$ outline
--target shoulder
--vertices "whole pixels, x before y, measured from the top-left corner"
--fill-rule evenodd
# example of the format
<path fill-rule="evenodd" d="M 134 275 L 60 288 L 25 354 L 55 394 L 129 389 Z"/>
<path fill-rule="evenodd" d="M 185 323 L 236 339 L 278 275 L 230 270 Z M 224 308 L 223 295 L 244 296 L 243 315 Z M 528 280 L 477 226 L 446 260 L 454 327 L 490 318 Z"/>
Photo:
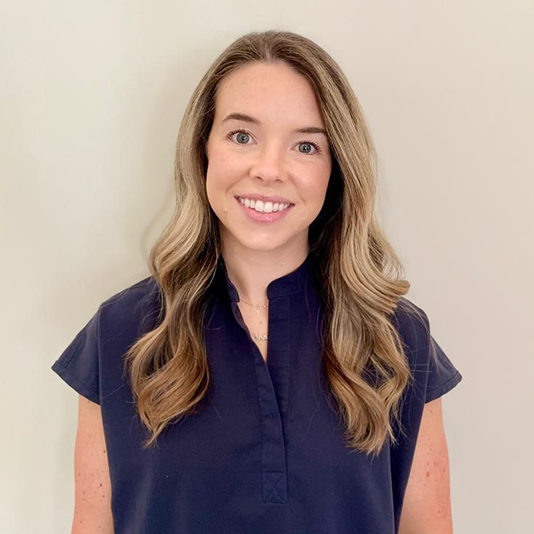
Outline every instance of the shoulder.
<path fill-rule="evenodd" d="M 122 306 L 130 304 L 133 302 L 137 302 L 159 291 L 156 281 L 152 276 L 148 276 L 123 289 L 118 292 L 113 294 L 101 303 L 101 308 L 112 306 Z"/>
<path fill-rule="evenodd" d="M 402 296 L 394 315 L 393 322 L 401 340 L 407 361 L 415 375 L 413 376 L 423 379 L 428 371 L 431 360 L 433 339 L 431 335 L 429 318 L 425 311 L 419 306 L 412 301 Z"/>
<path fill-rule="evenodd" d="M 406 298 L 402 298 L 396 311 L 394 321 L 398 329 L 408 362 L 412 370 L 416 386 L 421 392 L 421 397 L 424 402 L 429 402 L 443 395 L 456 386 L 462 379 L 462 375 L 442 347 L 433 336 L 431 322 L 423 309 Z"/>
<path fill-rule="evenodd" d="M 399 333 L 402 339 L 410 348 L 414 349 L 421 348 L 424 344 L 428 344 L 428 337 L 430 330 L 430 324 L 429 319 L 425 311 L 411 300 L 405 297 L 401 297 L 392 318 L 392 322 Z"/>
<path fill-rule="evenodd" d="M 138 330 L 145 326 L 158 317 L 161 307 L 161 293 L 156 281 L 153 276 L 148 276 L 121 290 L 113 294 L 101 303 L 98 310 L 100 331 L 111 333 L 126 329 L 131 330 L 133 326 Z"/>

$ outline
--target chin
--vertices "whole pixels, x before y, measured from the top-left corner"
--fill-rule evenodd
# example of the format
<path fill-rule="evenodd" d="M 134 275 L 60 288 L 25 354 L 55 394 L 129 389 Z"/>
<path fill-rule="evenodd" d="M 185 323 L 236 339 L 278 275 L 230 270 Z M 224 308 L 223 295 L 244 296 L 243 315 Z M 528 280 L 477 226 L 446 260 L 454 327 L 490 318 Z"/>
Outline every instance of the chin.
<path fill-rule="evenodd" d="M 256 251 L 261 252 L 267 252 L 275 250 L 281 247 L 290 240 L 280 240 L 270 235 L 262 237 L 261 235 L 255 235 L 256 238 L 252 238 L 249 236 L 234 236 L 243 248 L 245 248 Z"/>

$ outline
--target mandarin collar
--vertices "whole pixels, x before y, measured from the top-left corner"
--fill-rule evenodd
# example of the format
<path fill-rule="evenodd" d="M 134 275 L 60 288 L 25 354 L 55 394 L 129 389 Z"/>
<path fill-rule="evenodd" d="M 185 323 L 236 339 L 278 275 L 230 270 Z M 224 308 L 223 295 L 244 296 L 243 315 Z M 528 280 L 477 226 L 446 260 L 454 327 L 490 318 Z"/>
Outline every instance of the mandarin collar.
<path fill-rule="evenodd" d="M 311 255 L 309 253 L 305 260 L 295 270 L 280 277 L 270 282 L 267 287 L 267 295 L 269 299 L 276 297 L 287 296 L 292 294 L 304 292 L 308 283 L 310 282 L 312 275 Z M 239 297 L 238 292 L 234 284 L 230 280 L 224 259 L 221 254 L 219 258 L 218 269 L 221 273 L 221 277 L 223 284 L 225 283 L 229 295 L 232 301 L 239 302 Z"/>

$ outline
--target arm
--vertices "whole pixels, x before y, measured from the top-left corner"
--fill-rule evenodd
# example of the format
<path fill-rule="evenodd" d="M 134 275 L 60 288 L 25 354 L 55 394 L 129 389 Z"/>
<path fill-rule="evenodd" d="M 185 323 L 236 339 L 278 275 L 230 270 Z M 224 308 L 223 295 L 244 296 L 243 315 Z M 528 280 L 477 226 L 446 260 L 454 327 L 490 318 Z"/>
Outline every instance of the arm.
<path fill-rule="evenodd" d="M 100 406 L 80 395 L 79 396 L 78 428 L 77 430 L 74 459 L 75 479 L 75 509 L 72 530 L 72 534 L 93 534 L 97 531 L 101 534 L 114 534 L 114 529 L 111 508 L 111 487 L 105 440 Z"/>
<path fill-rule="evenodd" d="M 442 417 L 442 408 L 441 397 L 425 404 L 420 428 L 402 509 L 398 534 L 453 534 L 450 495 L 449 463 L 448 451 Z"/>

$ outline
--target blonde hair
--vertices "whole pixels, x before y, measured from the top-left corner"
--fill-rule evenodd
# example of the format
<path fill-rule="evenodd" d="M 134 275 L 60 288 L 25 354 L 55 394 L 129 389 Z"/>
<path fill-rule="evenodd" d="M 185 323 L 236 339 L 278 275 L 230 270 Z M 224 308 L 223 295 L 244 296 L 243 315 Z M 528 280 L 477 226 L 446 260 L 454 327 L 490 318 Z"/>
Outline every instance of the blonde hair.
<path fill-rule="evenodd" d="M 375 219 L 376 167 L 375 150 L 359 103 L 340 67 L 323 49 L 309 39 L 291 32 L 270 30 L 246 34 L 227 47 L 209 68 L 194 91 L 185 111 L 177 139 L 175 167 L 176 205 L 173 217 L 152 248 L 149 259 L 151 274 L 157 283 L 162 303 L 159 325 L 136 341 L 126 353 L 126 365 L 140 418 L 151 434 L 143 446 L 150 447 L 169 422 L 193 411 L 208 389 L 209 377 L 203 327 L 208 301 L 208 289 L 214 278 L 221 249 L 218 221 L 208 202 L 205 184 L 207 165 L 205 150 L 214 115 L 217 89 L 223 77 L 252 62 L 284 62 L 308 80 L 316 94 L 331 146 L 333 164 L 324 206 L 309 228 L 309 254 L 313 256 L 325 308 L 321 334 L 325 368 L 329 386 L 344 423 L 348 448 L 377 455 L 389 438 L 396 444 L 392 418 L 399 423 L 399 401 L 411 375 L 400 337 L 389 318 L 400 304 L 410 306 L 404 296 L 411 285 L 403 277 L 403 267 Z"/>

